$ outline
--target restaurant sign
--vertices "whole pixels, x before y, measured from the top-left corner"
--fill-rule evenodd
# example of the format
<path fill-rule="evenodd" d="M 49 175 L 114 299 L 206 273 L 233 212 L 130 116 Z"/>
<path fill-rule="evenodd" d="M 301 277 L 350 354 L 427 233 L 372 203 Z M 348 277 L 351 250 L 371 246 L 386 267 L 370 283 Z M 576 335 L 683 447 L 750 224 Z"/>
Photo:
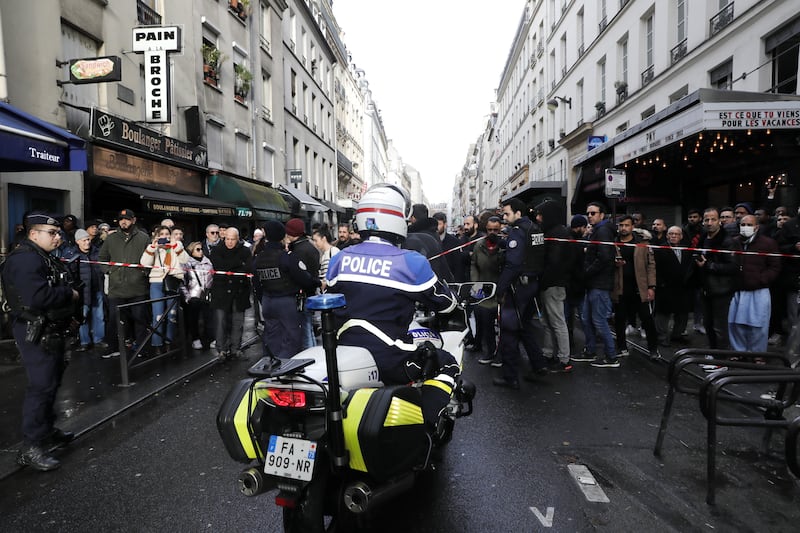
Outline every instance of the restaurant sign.
<path fill-rule="evenodd" d="M 104 142 L 151 155 L 205 171 L 208 165 L 208 158 L 207 151 L 204 147 L 195 145 L 164 135 L 159 132 L 143 127 L 117 116 L 92 108 L 91 117 L 91 137 Z"/>
<path fill-rule="evenodd" d="M 92 150 L 92 171 L 94 175 L 114 178 L 146 186 L 155 186 L 177 192 L 182 192 L 197 195 L 203 195 L 203 180 L 200 172 L 162 163 L 157 161 L 115 151 L 95 145 Z"/>

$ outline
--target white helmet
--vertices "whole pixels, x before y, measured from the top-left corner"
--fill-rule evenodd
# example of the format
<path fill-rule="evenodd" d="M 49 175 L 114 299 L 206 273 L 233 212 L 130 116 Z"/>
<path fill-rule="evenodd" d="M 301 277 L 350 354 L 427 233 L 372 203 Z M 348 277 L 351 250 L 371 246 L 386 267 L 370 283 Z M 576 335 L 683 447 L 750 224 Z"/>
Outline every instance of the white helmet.
<path fill-rule="evenodd" d="M 358 203 L 354 225 L 356 230 L 365 238 L 371 235 L 382 237 L 396 244 L 402 244 L 407 235 L 407 221 L 411 213 L 411 202 L 408 194 L 401 186 L 385 183 L 380 183 L 369 188 Z"/>

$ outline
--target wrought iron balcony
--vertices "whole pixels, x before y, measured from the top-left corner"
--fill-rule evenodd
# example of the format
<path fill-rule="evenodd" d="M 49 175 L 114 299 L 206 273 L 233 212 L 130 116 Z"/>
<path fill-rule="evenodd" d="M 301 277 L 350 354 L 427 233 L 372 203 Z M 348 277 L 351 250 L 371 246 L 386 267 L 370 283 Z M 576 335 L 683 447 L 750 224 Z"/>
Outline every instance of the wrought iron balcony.
<path fill-rule="evenodd" d="M 650 65 L 646 70 L 642 72 L 641 77 L 641 83 L 642 87 L 643 87 L 652 81 L 654 77 L 654 65 Z"/>
<path fill-rule="evenodd" d="M 606 28 L 608 24 L 607 16 L 606 18 L 605 15 L 600 21 L 598 24 L 599 28 L 599 33 L 602 33 Z"/>
<path fill-rule="evenodd" d="M 581 43 L 578 48 L 578 57 L 580 57 L 584 54 L 585 50 L 585 45 L 582 43 Z"/>
<path fill-rule="evenodd" d="M 687 53 L 687 39 L 684 39 L 674 47 L 671 51 L 671 64 L 674 64 L 684 57 Z"/>
<path fill-rule="evenodd" d="M 709 20 L 710 30 L 710 37 L 718 33 L 732 22 L 734 18 L 734 3 L 732 0 L 726 7 L 721 10 L 713 17 Z"/>
<path fill-rule="evenodd" d="M 160 25 L 162 21 L 162 16 L 142 0 L 137 0 L 137 19 L 140 24 L 147 25 Z"/>

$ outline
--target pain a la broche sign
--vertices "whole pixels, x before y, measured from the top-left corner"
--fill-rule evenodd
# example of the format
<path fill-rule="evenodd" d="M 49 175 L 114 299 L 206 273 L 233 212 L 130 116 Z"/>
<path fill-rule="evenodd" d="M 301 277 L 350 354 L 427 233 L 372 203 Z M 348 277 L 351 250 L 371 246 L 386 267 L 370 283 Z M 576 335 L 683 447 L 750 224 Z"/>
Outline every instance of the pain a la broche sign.
<path fill-rule="evenodd" d="M 169 123 L 171 118 L 170 105 L 171 86 L 168 56 L 169 52 L 177 52 L 181 50 L 181 37 L 180 28 L 176 26 L 167 26 L 159 27 L 152 26 L 133 28 L 133 52 L 144 53 L 145 63 L 144 67 L 145 81 L 145 122 L 164 123 Z"/>

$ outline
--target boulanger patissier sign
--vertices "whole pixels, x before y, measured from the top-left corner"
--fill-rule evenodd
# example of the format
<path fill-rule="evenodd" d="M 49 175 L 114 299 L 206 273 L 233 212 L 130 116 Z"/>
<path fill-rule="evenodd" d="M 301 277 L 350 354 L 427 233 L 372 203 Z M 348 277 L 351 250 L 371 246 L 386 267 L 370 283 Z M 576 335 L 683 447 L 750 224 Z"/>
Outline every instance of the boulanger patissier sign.
<path fill-rule="evenodd" d="M 91 115 L 91 138 L 104 142 L 172 161 L 203 170 L 207 169 L 208 163 L 207 151 L 204 147 L 195 145 L 167 136 L 93 107 Z"/>
<path fill-rule="evenodd" d="M 133 28 L 133 51 L 143 53 L 145 57 L 144 71 L 145 79 L 145 122 L 164 123 L 169 123 L 171 118 L 170 105 L 171 86 L 169 72 L 168 53 L 181 51 L 181 37 L 180 28 L 176 26 L 162 27 L 149 26 Z"/>

